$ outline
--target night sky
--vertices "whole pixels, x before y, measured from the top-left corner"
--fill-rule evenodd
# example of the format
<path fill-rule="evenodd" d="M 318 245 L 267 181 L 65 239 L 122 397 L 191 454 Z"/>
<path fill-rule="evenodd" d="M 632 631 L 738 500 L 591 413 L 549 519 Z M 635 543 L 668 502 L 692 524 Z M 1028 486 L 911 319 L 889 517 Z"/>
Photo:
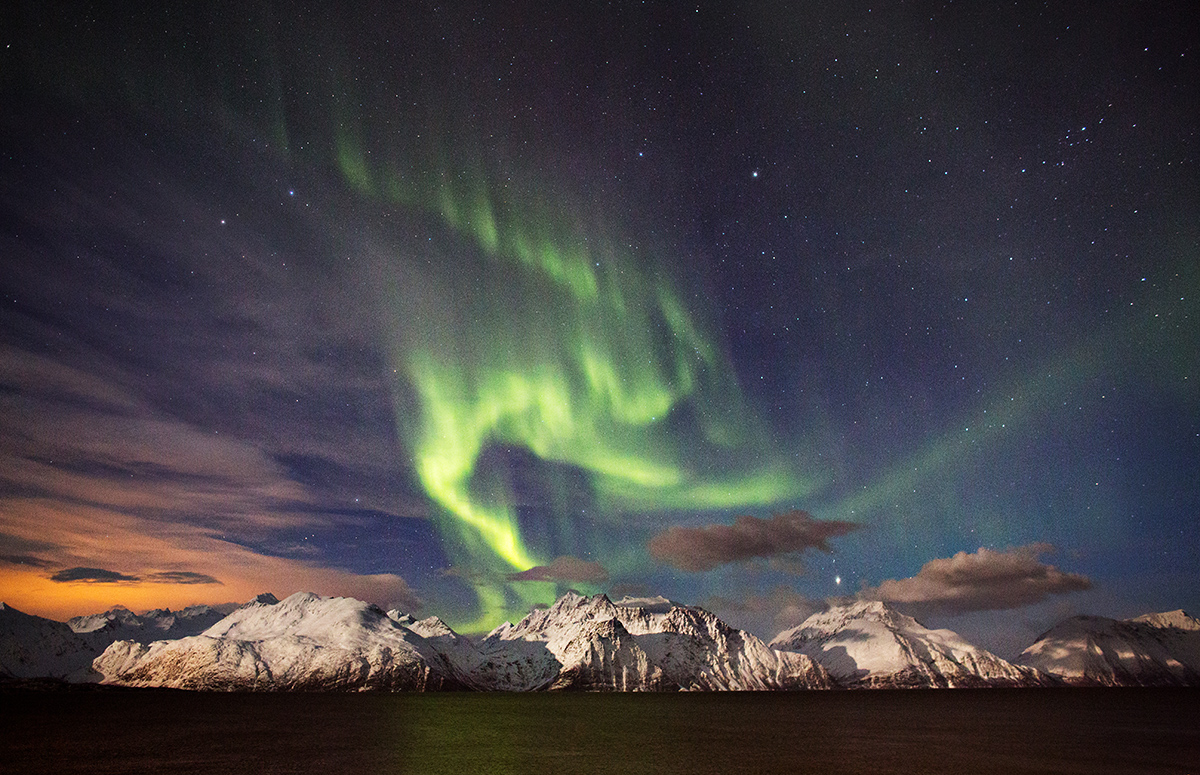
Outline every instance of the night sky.
<path fill-rule="evenodd" d="M 313 590 L 441 616 L 462 632 L 483 632 L 567 591 L 670 596 L 769 638 L 838 596 L 878 597 L 1009 656 L 1051 624 L 1076 612 L 1122 617 L 1200 604 L 1200 180 L 1196 170 L 1200 32 L 1187 3 L 1017 3 L 471 4 L 149 3 L 10 3 L 0 18 L 0 599 L 21 610 L 60 619 L 123 604 L 136 610 Z"/>

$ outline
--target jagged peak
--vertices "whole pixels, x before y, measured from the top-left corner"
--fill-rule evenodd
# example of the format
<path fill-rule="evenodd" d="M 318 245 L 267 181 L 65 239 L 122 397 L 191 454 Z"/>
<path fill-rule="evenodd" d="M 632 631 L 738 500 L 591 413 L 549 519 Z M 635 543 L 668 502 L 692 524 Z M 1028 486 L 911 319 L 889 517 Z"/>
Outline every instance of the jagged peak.
<path fill-rule="evenodd" d="M 437 616 L 431 616 L 421 620 L 413 621 L 411 616 L 409 616 L 410 623 L 404 625 L 410 630 L 425 638 L 446 637 L 457 639 L 458 635 L 453 629 Z"/>
<path fill-rule="evenodd" d="M 492 631 L 487 637 L 491 639 L 504 639 L 519 638 L 536 633 L 544 634 L 549 630 L 556 630 L 588 619 L 597 620 L 617 617 L 618 611 L 605 594 L 599 594 L 589 597 L 573 591 L 567 591 L 548 608 L 535 608 L 515 625 L 504 624 Z"/>

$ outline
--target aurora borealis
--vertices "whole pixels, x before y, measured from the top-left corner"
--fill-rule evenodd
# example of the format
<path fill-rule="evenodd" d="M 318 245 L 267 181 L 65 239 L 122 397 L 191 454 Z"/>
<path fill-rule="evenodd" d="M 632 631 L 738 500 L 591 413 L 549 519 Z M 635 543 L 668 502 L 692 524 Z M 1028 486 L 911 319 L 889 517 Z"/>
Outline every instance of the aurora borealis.
<path fill-rule="evenodd" d="M 1170 6 L 919 5 L 619 4 L 604 11 L 374 2 L 336 13 L 315 4 L 210 4 L 195 8 L 20 3 L 5 12 L 1 311 L 0 600 L 59 619 L 121 603 L 134 608 L 234 600 L 306 589 L 435 613 L 465 632 L 483 631 L 571 589 L 672 596 L 769 637 L 832 595 L 885 594 L 987 646 L 994 630 L 1026 635 L 1076 610 L 1118 616 L 1196 605 L 1200 468 L 1198 189 L 1195 168 L 1195 35 Z M 1019 599 L 994 591 L 999 577 L 1026 585 Z"/>
<path fill-rule="evenodd" d="M 489 445 L 520 447 L 541 461 L 571 466 L 585 475 L 598 508 L 608 513 L 627 513 L 631 508 L 684 509 L 740 508 L 776 503 L 801 494 L 805 485 L 769 450 L 770 440 L 747 413 L 731 365 L 695 319 L 662 271 L 599 233 L 562 228 L 532 235 L 519 217 L 530 210 L 514 204 L 498 209 L 487 192 L 475 195 L 473 209 L 459 204 L 460 196 L 443 190 L 433 198 L 446 225 L 473 243 L 451 264 L 438 256 L 419 267 L 400 266 L 397 277 L 384 277 L 384 308 L 395 312 L 384 324 L 394 340 L 390 348 L 396 382 L 396 423 L 403 444 L 413 452 L 417 481 L 439 508 L 434 518 L 455 565 L 482 567 L 499 578 L 549 561 L 551 556 L 526 546 L 506 483 L 477 474 L 479 459 Z M 524 582 L 508 586 L 527 604 L 546 600 L 547 592 Z M 499 611 L 505 611 L 498 589 L 481 583 L 480 594 Z M 534 222 L 562 223 L 569 214 L 542 214 Z M 687 423 L 675 419 L 685 405 L 693 414 Z M 743 461 L 747 447 L 753 448 L 754 461 Z M 385 257 L 383 272 L 397 271 Z M 555 552 L 587 550 L 573 545 Z"/>

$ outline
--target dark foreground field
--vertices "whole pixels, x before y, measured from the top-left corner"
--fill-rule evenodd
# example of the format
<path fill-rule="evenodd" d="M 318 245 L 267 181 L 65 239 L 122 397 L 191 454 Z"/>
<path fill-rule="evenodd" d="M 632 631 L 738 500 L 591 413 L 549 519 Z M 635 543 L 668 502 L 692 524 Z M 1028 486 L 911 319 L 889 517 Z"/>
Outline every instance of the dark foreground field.
<path fill-rule="evenodd" d="M 11 692 L 0 697 L 0 771 L 28 773 L 349 773 L 722 773 L 1196 773 L 1200 774 L 1200 690 L 1116 689 L 1032 689 L 643 695 L 503 694 L 350 695 L 197 694 L 170 692 Z"/>

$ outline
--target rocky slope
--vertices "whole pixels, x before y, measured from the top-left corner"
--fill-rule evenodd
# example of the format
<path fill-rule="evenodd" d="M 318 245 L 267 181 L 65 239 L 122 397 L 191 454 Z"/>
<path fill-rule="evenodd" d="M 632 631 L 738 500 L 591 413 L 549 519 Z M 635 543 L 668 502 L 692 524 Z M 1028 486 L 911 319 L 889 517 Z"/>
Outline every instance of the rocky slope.
<path fill-rule="evenodd" d="M 1034 686 L 1052 683 L 1047 677 L 1028 667 L 1015 666 L 985 650 L 972 645 L 950 630 L 930 630 L 915 620 L 878 601 L 863 601 L 832 608 L 810 617 L 799 626 L 781 633 L 770 643 L 773 648 L 807 655 L 823 666 L 838 683 L 846 687 L 879 688 L 973 687 L 992 686 Z"/>
<path fill-rule="evenodd" d="M 1060 623 L 1042 635 L 1017 658 L 1017 663 L 1039 669 L 1072 684 L 1120 686 L 1200 686 L 1200 621 L 1179 610 L 1122 620 L 1091 616 L 1077 616 Z"/>

